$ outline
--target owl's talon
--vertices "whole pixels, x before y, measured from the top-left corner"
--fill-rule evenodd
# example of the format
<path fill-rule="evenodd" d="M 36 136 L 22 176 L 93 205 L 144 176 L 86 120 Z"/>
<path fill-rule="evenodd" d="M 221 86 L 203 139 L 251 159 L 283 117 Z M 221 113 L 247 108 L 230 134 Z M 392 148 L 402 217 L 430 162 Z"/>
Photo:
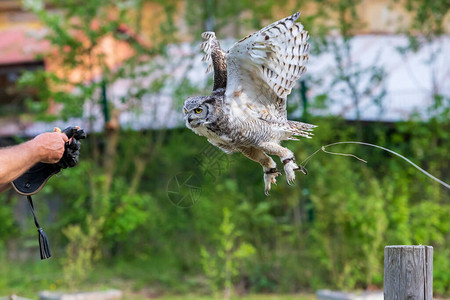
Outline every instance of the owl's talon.
<path fill-rule="evenodd" d="M 295 175 L 295 170 L 299 169 L 299 166 L 296 164 L 294 159 L 293 158 L 291 159 L 287 159 L 283 160 L 285 173 L 286 174 L 287 182 L 290 186 L 294 185 Z"/>
<path fill-rule="evenodd" d="M 271 188 L 271 183 L 276 184 L 276 177 L 282 173 L 278 172 L 275 168 L 269 170 L 264 173 L 265 191 L 265 195 L 268 196 L 269 196 L 269 192 Z"/>

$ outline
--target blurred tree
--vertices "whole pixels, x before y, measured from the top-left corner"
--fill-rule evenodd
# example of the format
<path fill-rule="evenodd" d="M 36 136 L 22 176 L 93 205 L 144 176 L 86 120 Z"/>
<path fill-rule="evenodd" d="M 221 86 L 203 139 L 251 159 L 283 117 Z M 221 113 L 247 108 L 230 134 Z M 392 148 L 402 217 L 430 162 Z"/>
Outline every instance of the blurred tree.
<path fill-rule="evenodd" d="M 361 3 L 361 0 L 315 0 L 317 11 L 313 18 L 315 22 L 310 28 L 312 39 L 313 53 L 331 53 L 335 64 L 329 70 L 333 75 L 333 80 L 329 83 L 322 82 L 321 78 L 313 79 L 317 83 L 322 86 L 326 86 L 324 93 L 316 97 L 316 101 L 319 107 L 323 107 L 323 101 L 329 101 L 326 103 L 339 103 L 342 107 L 342 115 L 355 119 L 357 128 L 357 138 L 362 139 L 362 128 L 360 123 L 361 115 L 361 104 L 365 101 L 373 105 L 378 106 L 381 114 L 382 101 L 386 93 L 384 85 L 385 72 L 383 68 L 377 65 L 378 57 L 368 66 L 363 66 L 353 60 L 352 43 L 353 45 L 355 35 L 364 24 L 358 13 L 358 7 Z M 344 106 L 344 99 L 351 99 L 351 106 Z M 354 109 L 355 115 L 350 117 L 347 112 L 350 109 Z"/>
<path fill-rule="evenodd" d="M 426 111 L 418 114 L 408 122 L 398 125 L 399 133 L 408 136 L 408 142 L 413 146 L 409 149 L 403 148 L 404 152 L 411 150 L 412 156 L 418 158 L 433 157 L 433 161 L 423 161 L 430 172 L 440 178 L 448 177 L 448 166 L 443 166 L 442 162 L 448 161 L 449 136 L 450 126 L 450 98 L 445 90 L 448 85 L 439 56 L 442 57 L 443 45 L 448 37 L 446 30 L 450 13 L 450 2 L 446 0 L 429 1 L 419 0 L 408 0 L 400 2 L 412 17 L 408 28 L 400 28 L 400 32 L 406 35 L 408 41 L 404 47 L 398 47 L 398 51 L 406 61 L 409 54 L 421 51 L 426 53 L 427 57 L 421 64 L 429 76 L 431 89 L 423 89 L 425 96 L 430 104 Z M 450 278 L 448 270 L 448 249 L 450 245 L 450 235 L 449 224 L 441 219 L 441 213 L 448 214 L 448 192 L 441 189 L 432 190 L 429 186 L 425 191 L 414 186 L 407 192 L 411 195 L 408 207 L 410 215 L 410 232 L 406 235 L 416 243 L 434 245 L 434 261 L 440 263 L 435 263 L 434 274 L 434 291 L 443 294 L 450 292 Z M 417 74 L 408 74 L 420 82 L 424 79 L 421 73 L 416 79 Z M 404 138 L 397 135 L 398 142 L 407 142 Z M 395 226 L 397 220 L 392 220 L 391 226 Z"/>
<path fill-rule="evenodd" d="M 264 19 L 270 22 L 273 18 L 273 14 L 276 9 L 285 8 L 289 5 L 288 0 L 275 1 L 277 0 L 263 0 L 255 2 L 250 0 L 238 1 L 214 0 L 205 0 L 201 1 L 191 0 L 187 0 L 187 5 L 190 9 L 188 14 L 186 14 L 186 20 L 188 24 L 194 31 L 194 37 L 199 38 L 202 31 L 215 31 L 218 36 L 223 36 L 227 33 L 231 33 L 236 38 L 241 38 L 247 28 L 252 29 L 262 28 Z"/>
<path fill-rule="evenodd" d="M 402 2 L 404 6 L 413 16 L 413 18 L 410 26 L 415 32 L 425 36 L 428 39 L 436 38 L 446 33 L 445 31 L 446 19 L 450 12 L 450 3 L 446 0 L 438 0 L 430 2 L 425 0 L 407 0 Z"/>
<path fill-rule="evenodd" d="M 86 213 L 93 216 L 93 226 L 105 217 L 112 216 L 116 222 L 105 222 L 104 231 L 110 231 L 106 236 L 114 235 L 118 230 L 115 225 L 124 223 L 118 217 L 128 218 L 127 214 L 119 213 L 124 208 L 138 207 L 143 200 L 136 200 L 135 196 L 147 164 L 155 158 L 165 134 L 164 130 L 146 133 L 142 132 L 133 140 L 129 140 L 126 148 L 118 142 L 126 133 L 121 132 L 119 120 L 122 112 L 137 108 L 143 96 L 149 92 L 143 82 L 156 68 L 144 67 L 155 54 L 162 54 L 167 43 L 175 41 L 175 30 L 173 18 L 177 1 L 140 0 L 136 1 L 115 1 L 105 0 L 81 1 L 30 0 L 24 2 L 24 6 L 36 14 L 47 29 L 46 39 L 51 43 L 52 50 L 49 69 L 41 72 L 25 73 L 21 79 L 22 85 L 39 87 L 40 103 L 33 103 L 37 118 L 51 119 L 80 117 L 87 118 L 89 122 L 90 143 L 86 144 L 88 152 L 81 159 L 86 163 L 79 169 L 84 171 L 80 178 L 83 192 L 77 195 L 87 208 Z M 159 29 L 155 27 L 151 37 L 142 37 L 142 10 L 147 5 L 160 6 L 164 14 Z M 115 98 L 107 89 L 122 80 L 127 80 L 129 84 L 120 99 Z M 47 114 L 50 106 L 57 107 L 59 114 Z M 131 230 L 144 221 L 143 219 L 134 219 L 137 224 L 133 226 L 129 225 L 127 230 Z M 124 173 L 125 177 L 119 177 L 118 168 L 123 168 Z M 74 222 L 73 215 L 69 215 L 67 223 Z M 118 248 L 115 242 L 110 244 L 111 250 Z M 99 129 L 103 134 L 95 134 Z M 77 218 L 78 223 L 85 218 Z"/>
<path fill-rule="evenodd" d="M 425 92 L 432 99 L 433 105 L 430 106 L 427 112 L 430 115 L 435 116 L 439 114 L 444 117 L 448 117 L 450 109 L 450 97 L 444 95 L 444 91 L 447 84 L 445 77 L 440 70 L 442 62 L 438 61 L 439 55 L 443 50 L 443 44 L 446 37 L 445 27 L 448 22 L 447 20 L 450 15 L 450 2 L 446 0 L 438 0 L 430 2 L 423 0 L 409 0 L 401 2 L 407 11 L 412 15 L 412 19 L 408 28 L 400 28 L 400 32 L 404 33 L 408 38 L 408 42 L 406 46 L 402 47 L 398 47 L 398 51 L 404 56 L 405 60 L 408 53 L 414 53 L 425 48 L 427 49 L 428 58 L 423 64 L 430 74 L 431 82 L 431 90 Z M 446 109 L 448 114 L 442 114 L 442 109 Z M 422 80 L 418 78 L 418 83 Z M 409 76 L 415 76 L 413 73 Z"/>
<path fill-rule="evenodd" d="M 210 285 L 213 292 L 217 293 L 220 287 L 224 288 L 223 296 L 223 300 L 229 300 L 233 293 L 233 280 L 239 273 L 239 265 L 242 265 L 243 261 L 254 254 L 255 248 L 250 244 L 246 242 L 238 242 L 242 234 L 236 229 L 236 225 L 232 222 L 230 210 L 226 206 L 223 210 L 223 219 L 216 237 L 218 244 L 213 254 L 210 254 L 206 248 L 201 248 L 202 264 L 205 273 L 210 281 Z"/>
<path fill-rule="evenodd" d="M 104 219 L 93 221 L 92 216 L 88 216 L 85 229 L 81 228 L 80 224 L 70 225 L 63 230 L 64 235 L 69 239 L 69 243 L 66 249 L 66 256 L 63 260 L 63 272 L 65 281 L 72 289 L 76 289 L 82 281 L 86 279 L 89 272 L 91 272 L 93 267 L 93 263 L 100 258 L 98 246 L 99 241 L 101 238 L 100 232 L 103 225 Z"/>

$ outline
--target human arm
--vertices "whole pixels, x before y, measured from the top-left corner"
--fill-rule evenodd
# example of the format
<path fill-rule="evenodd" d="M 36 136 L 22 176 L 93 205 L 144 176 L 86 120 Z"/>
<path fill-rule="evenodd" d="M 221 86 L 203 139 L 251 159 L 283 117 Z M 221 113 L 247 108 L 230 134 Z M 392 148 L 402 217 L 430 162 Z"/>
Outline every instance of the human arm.
<path fill-rule="evenodd" d="M 69 140 L 65 134 L 58 132 L 47 132 L 39 135 L 32 140 L 18 145 L 0 149 L 0 186 L 14 180 L 24 173 L 34 165 L 39 162 L 48 163 L 55 163 L 60 160 L 64 152 L 64 144 Z"/>
<path fill-rule="evenodd" d="M 0 193 L 1 193 L 7 190 L 11 187 L 11 184 L 9 183 L 5 183 L 7 184 L 0 184 Z"/>

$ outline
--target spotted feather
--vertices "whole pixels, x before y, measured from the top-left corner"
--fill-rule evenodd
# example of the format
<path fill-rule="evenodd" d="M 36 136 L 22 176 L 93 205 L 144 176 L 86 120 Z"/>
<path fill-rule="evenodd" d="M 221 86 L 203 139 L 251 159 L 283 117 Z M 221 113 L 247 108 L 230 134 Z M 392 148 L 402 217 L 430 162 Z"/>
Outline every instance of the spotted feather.
<path fill-rule="evenodd" d="M 301 14 L 297 13 L 291 16 L 276 22 L 245 38 L 236 43 L 227 53 L 228 82 L 226 90 L 227 100 L 243 102 L 243 98 L 256 103 L 267 109 L 274 119 L 286 118 L 286 99 L 297 81 L 306 70 L 305 65 L 308 61 L 309 44 L 307 42 L 309 36 L 307 32 L 303 30 L 303 25 L 295 22 Z M 241 99 L 237 100 L 232 97 L 235 90 L 242 90 Z"/>

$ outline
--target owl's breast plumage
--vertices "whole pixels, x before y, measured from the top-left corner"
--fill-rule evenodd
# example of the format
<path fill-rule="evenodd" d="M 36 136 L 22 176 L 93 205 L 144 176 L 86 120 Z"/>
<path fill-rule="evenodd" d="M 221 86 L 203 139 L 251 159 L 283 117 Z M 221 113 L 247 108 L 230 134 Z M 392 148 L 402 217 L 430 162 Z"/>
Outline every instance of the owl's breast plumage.
<path fill-rule="evenodd" d="M 218 147 L 228 153 L 238 151 L 242 147 L 248 147 L 250 146 L 257 147 L 264 142 L 278 142 L 285 139 L 286 134 L 282 130 L 278 130 L 280 126 L 277 122 L 265 120 L 253 111 L 251 106 L 245 106 L 237 104 L 226 109 L 221 105 L 223 101 L 216 101 L 218 105 L 214 107 L 211 114 L 202 125 L 191 129 L 197 134 L 206 137 L 210 143 Z M 234 103 L 239 101 L 231 101 Z"/>
<path fill-rule="evenodd" d="M 206 137 L 209 142 L 215 146 L 219 147 L 222 150 L 227 153 L 237 152 L 236 146 L 235 148 L 233 144 L 233 139 L 227 134 L 228 130 L 226 128 L 218 126 L 220 124 L 214 123 L 206 125 L 202 125 L 192 129 L 198 135 Z"/>

